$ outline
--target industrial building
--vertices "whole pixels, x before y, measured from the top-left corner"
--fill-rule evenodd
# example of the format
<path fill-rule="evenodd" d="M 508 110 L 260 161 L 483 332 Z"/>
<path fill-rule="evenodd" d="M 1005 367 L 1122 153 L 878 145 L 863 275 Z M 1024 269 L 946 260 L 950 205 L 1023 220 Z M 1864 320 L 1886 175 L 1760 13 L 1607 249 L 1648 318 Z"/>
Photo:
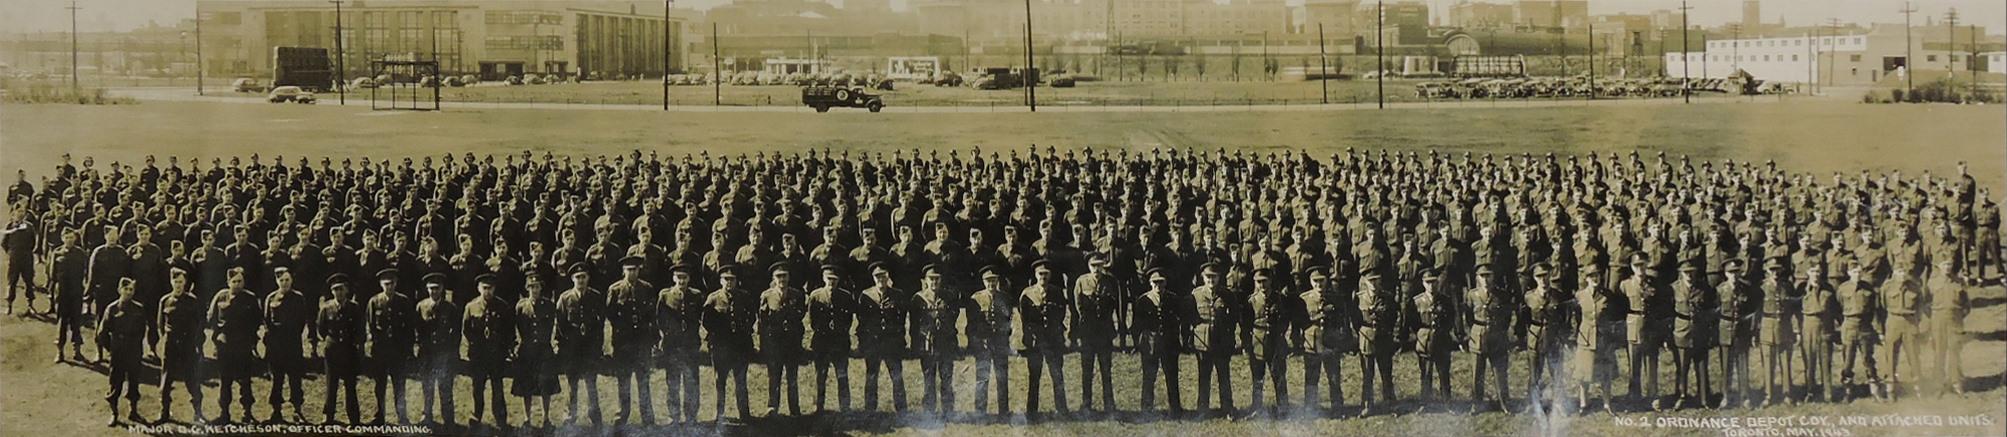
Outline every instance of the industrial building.
<path fill-rule="evenodd" d="M 609 78 L 655 75 L 683 69 L 684 18 L 667 15 L 662 2 L 597 0 L 351 0 L 338 3 L 318 0 L 206 0 L 196 3 L 202 28 L 202 62 L 213 76 L 261 76 L 271 73 L 274 47 L 320 47 L 337 54 L 348 76 L 369 73 L 370 61 L 394 58 L 438 61 L 441 72 L 452 74 L 477 74 L 489 80 L 532 72 Z"/>
<path fill-rule="evenodd" d="M 1868 29 L 1830 30 L 1811 28 L 1781 30 L 1768 36 L 1706 41 L 1704 51 L 1683 53 L 1671 52 L 1664 54 L 1666 73 L 1670 77 L 1726 78 L 1740 70 L 1767 82 L 1840 84 L 1871 84 L 1890 76 L 1904 74 L 1912 69 L 1919 71 L 1964 71 L 1985 70 L 1984 66 L 1974 67 L 1975 53 L 1993 50 L 2001 45 L 1997 38 L 1976 36 L 1984 30 L 1962 27 L 1950 32 L 1941 27 L 1917 27 L 1908 31 L 1900 24 L 1881 24 Z"/>

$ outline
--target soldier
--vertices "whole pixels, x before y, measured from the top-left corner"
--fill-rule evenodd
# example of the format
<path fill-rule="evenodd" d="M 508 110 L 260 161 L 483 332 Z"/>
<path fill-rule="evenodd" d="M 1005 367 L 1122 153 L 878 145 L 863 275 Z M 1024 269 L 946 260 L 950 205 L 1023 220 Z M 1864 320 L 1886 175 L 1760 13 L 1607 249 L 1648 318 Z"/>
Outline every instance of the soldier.
<path fill-rule="evenodd" d="M 1568 341 L 1574 338 L 1567 333 L 1572 322 L 1567 294 L 1554 284 L 1552 264 L 1542 262 L 1533 264 L 1532 270 L 1533 286 L 1528 290 L 1526 304 L 1530 360 L 1529 399 L 1535 412 L 1558 410 L 1559 396 L 1548 396 L 1549 389 L 1560 383 L 1564 356 Z"/>
<path fill-rule="evenodd" d="M 1807 275 L 1799 289 L 1802 294 L 1800 305 L 1801 338 L 1799 342 L 1806 371 L 1805 387 L 1814 390 L 1806 394 L 1806 398 L 1817 397 L 1827 402 L 1831 401 L 1833 366 L 1831 359 L 1835 353 L 1832 333 L 1838 326 L 1839 312 L 1837 290 L 1826 278 L 1826 263 L 1811 263 L 1805 266 Z"/>
<path fill-rule="evenodd" d="M 1299 312 L 1296 323 L 1303 327 L 1298 349 L 1303 352 L 1302 363 L 1305 369 L 1304 408 L 1316 409 L 1318 405 L 1318 389 L 1320 380 L 1328 380 L 1331 405 L 1330 412 L 1339 409 L 1343 403 L 1341 382 L 1342 356 L 1357 350 L 1353 332 L 1357 329 L 1349 309 L 1345 307 L 1344 296 L 1332 286 L 1329 269 L 1323 266 L 1308 267 L 1309 289 L 1298 295 L 1294 306 Z"/>
<path fill-rule="evenodd" d="M 790 266 L 784 262 L 774 262 L 771 267 L 770 286 L 761 293 L 757 313 L 758 319 L 759 349 L 767 373 L 768 405 L 763 417 L 775 417 L 780 405 L 782 392 L 785 387 L 790 415 L 800 416 L 798 375 L 799 363 L 803 355 L 803 320 L 807 313 L 804 293 L 795 287 Z"/>
<path fill-rule="evenodd" d="M 1251 344 L 1248 345 L 1253 387 L 1253 415 L 1262 415 L 1288 410 L 1287 360 L 1289 353 L 1289 339 L 1291 316 L 1297 311 L 1289 306 L 1291 300 L 1273 287 L 1271 281 L 1272 269 L 1259 269 L 1253 273 L 1253 288 L 1247 308 L 1251 311 L 1247 318 Z M 1272 382 L 1276 389 L 1274 411 L 1264 407 L 1264 382 Z"/>
<path fill-rule="evenodd" d="M 1452 279 L 1448 277 L 1448 266 L 1439 266 L 1425 269 L 1424 291 L 1411 299 L 1417 315 L 1419 329 L 1415 335 L 1415 349 L 1422 372 L 1420 381 L 1422 399 L 1434 400 L 1438 394 L 1446 400 L 1451 395 L 1449 386 L 1452 353 L 1463 343 L 1460 339 L 1462 326 L 1455 321 L 1460 320 L 1456 303 L 1451 296 L 1459 294 Z"/>
<path fill-rule="evenodd" d="M 1745 274 L 1745 262 L 1740 259 L 1730 259 L 1723 262 L 1724 276 L 1723 282 L 1717 286 L 1721 297 L 1720 310 L 1721 314 L 1719 342 L 1722 371 L 1722 405 L 1726 406 L 1740 400 L 1746 408 L 1754 406 L 1748 397 L 1749 387 L 1749 355 L 1751 344 L 1760 334 L 1756 329 L 1761 315 L 1761 293 L 1756 284 L 1750 282 L 1751 276 Z"/>
<path fill-rule="evenodd" d="M 723 424 L 726 401 L 729 396 L 725 389 L 728 379 L 734 382 L 736 397 L 740 420 L 751 419 L 746 375 L 748 363 L 754 353 L 753 332 L 757 308 L 752 296 L 740 287 L 736 267 L 728 264 L 720 267 L 719 280 L 720 288 L 706 296 L 702 323 L 710 346 L 712 365 L 716 376 L 714 384 L 716 421 Z"/>
<path fill-rule="evenodd" d="M 1931 373 L 1935 378 L 1935 388 L 1941 396 L 1945 388 L 1962 397 L 1964 389 L 1961 353 L 1965 335 L 1964 320 L 1971 308 L 1967 283 L 1955 256 L 1933 256 L 1935 266 L 1925 286 L 1928 291 L 1930 350 L 1925 361 L 1929 363 Z"/>
<path fill-rule="evenodd" d="M 518 340 L 514 354 L 515 364 L 511 392 L 522 399 L 525 416 L 523 426 L 527 428 L 532 426 L 530 418 L 534 416 L 532 397 L 538 398 L 543 409 L 542 427 L 550 428 L 550 397 L 560 389 L 557 374 L 562 367 L 552 364 L 556 361 L 553 342 L 557 311 L 555 303 L 543 294 L 544 279 L 536 274 L 524 277 L 525 292 L 513 308 L 514 327 Z"/>
<path fill-rule="evenodd" d="M 655 319 L 659 342 L 656 354 L 665 370 L 665 394 L 671 424 L 689 424 L 697 422 L 697 414 L 701 401 L 698 375 L 699 369 L 700 333 L 705 293 L 695 288 L 692 281 L 692 265 L 680 263 L 670 267 L 671 286 L 661 290 L 657 299 Z"/>
<path fill-rule="evenodd" d="M 1763 318 L 1759 326 L 1765 372 L 1764 392 L 1765 396 L 1762 405 L 1769 406 L 1774 398 L 1780 397 L 1777 390 L 1781 384 L 1782 397 L 1785 402 L 1793 402 L 1789 398 L 1795 387 L 1790 376 L 1793 362 L 1791 351 L 1797 338 L 1796 314 L 1798 309 L 1795 304 L 1800 295 L 1796 286 L 1792 285 L 1790 275 L 1784 272 L 1785 264 L 1780 259 L 1772 258 L 1765 265 L 1766 273 L 1764 283 L 1760 288 L 1761 310 Z"/>
<path fill-rule="evenodd" d="M 564 375 L 569 399 L 567 423 L 577 425 L 581 416 L 581 401 L 594 426 L 601 423 L 598 390 L 599 362 L 603 355 L 605 328 L 604 310 L 606 299 L 591 284 L 591 265 L 581 262 L 572 265 L 568 270 L 574 286 L 560 295 L 556 303 L 554 325 L 558 367 Z"/>
<path fill-rule="evenodd" d="M 51 270 L 52 293 L 55 299 L 55 315 L 57 320 L 56 351 L 55 363 L 63 362 L 62 348 L 66 343 L 71 346 L 73 359 L 83 362 L 81 329 L 84 325 L 85 303 L 88 292 L 87 282 L 89 255 L 78 243 L 81 234 L 73 229 L 62 233 L 62 245 L 56 249 L 50 262 Z"/>
<path fill-rule="evenodd" d="M 143 306 L 134 299 L 136 292 L 136 281 L 130 278 L 121 278 L 118 285 L 118 298 L 107 305 L 99 320 L 96 340 L 101 348 L 111 351 L 108 369 L 109 388 L 104 398 L 111 413 L 106 426 L 116 426 L 118 422 L 118 408 L 117 399 L 122 395 L 126 398 L 128 406 L 127 419 L 135 423 L 142 423 L 137 406 L 140 397 L 138 372 L 142 369 L 141 360 L 145 350 L 144 339 L 149 326 Z M 250 414 L 247 394 L 246 399 L 246 418 Z"/>
<path fill-rule="evenodd" d="M 451 297 L 455 292 L 446 289 L 447 275 L 433 271 L 421 277 L 427 290 L 427 297 L 417 303 L 415 325 L 419 349 L 418 361 L 423 363 L 423 377 L 420 381 L 423 402 L 421 422 L 432 423 L 435 402 L 443 413 L 446 426 L 455 425 L 455 391 L 457 371 L 460 358 L 462 311 Z"/>
<path fill-rule="evenodd" d="M 1876 314 L 1880 309 L 1881 301 L 1874 286 L 1869 281 L 1863 265 L 1854 263 L 1847 266 L 1849 279 L 1840 292 L 1839 300 L 1842 318 L 1839 331 L 1839 338 L 1842 348 L 1841 380 L 1843 401 L 1850 402 L 1854 399 L 1856 376 L 1862 375 L 1861 381 L 1867 382 L 1873 397 L 1882 398 L 1882 389 L 1876 369 L 1873 349 L 1876 342 Z M 1855 372 L 1857 361 L 1863 364 L 1860 373 Z"/>
<path fill-rule="evenodd" d="M 205 308 L 191 290 L 187 270 L 175 267 L 169 274 L 170 291 L 159 303 L 157 328 L 160 332 L 159 356 L 161 365 L 160 395 L 161 401 L 161 423 L 173 421 L 171 405 L 175 382 L 179 382 L 189 391 L 191 407 L 197 423 L 206 421 L 202 406 L 202 328 Z"/>
<path fill-rule="evenodd" d="M 345 390 L 349 424 L 360 424 L 360 411 L 356 388 L 358 375 L 362 364 L 364 333 L 360 328 L 365 319 L 363 308 L 350 297 L 347 274 L 336 273 L 327 278 L 330 298 L 320 304 L 313 326 L 316 338 L 325 345 L 320 354 L 327 383 L 323 394 L 322 424 L 333 422 L 339 394 Z M 199 388 L 191 387 L 191 392 L 199 394 Z"/>
<path fill-rule="evenodd" d="M 36 230 L 30 214 L 17 214 L 13 222 L 4 231 L 0 231 L 0 246 L 5 248 L 7 259 L 7 314 L 13 314 L 13 308 L 17 290 L 26 289 L 27 313 L 34 313 L 34 298 L 35 294 L 33 258 L 36 247 Z M 15 211 L 23 210 L 16 206 Z"/>
<path fill-rule="evenodd" d="M 1679 277 L 1671 286 L 1674 313 L 1673 340 L 1677 364 L 1676 377 L 1676 397 L 1673 409 L 1680 409 L 1689 399 L 1689 381 L 1697 390 L 1690 394 L 1704 400 L 1710 395 L 1711 385 L 1707 356 L 1715 341 L 1712 337 L 1717 334 L 1716 307 L 1713 290 L 1700 276 L 1704 267 L 1691 263 L 1682 263 Z"/>
<path fill-rule="evenodd" d="M 1488 369 L 1495 375 L 1493 379 L 1498 399 L 1492 406 L 1502 410 L 1509 397 L 1509 360 L 1512 349 L 1510 342 L 1510 329 L 1512 317 L 1516 310 L 1510 305 L 1508 284 L 1495 279 L 1493 267 L 1489 264 L 1477 264 L 1476 269 L 1476 278 L 1463 301 L 1470 307 L 1463 312 L 1468 317 L 1470 351 L 1478 357 L 1474 367 L 1472 399 L 1481 402 L 1485 400 L 1485 375 Z"/>
<path fill-rule="evenodd" d="M 101 315 L 104 306 L 109 305 L 117 296 L 117 286 L 119 279 L 127 277 L 131 262 L 131 258 L 121 242 L 120 232 L 118 226 L 106 226 L 104 243 L 90 251 L 87 277 L 84 282 L 88 291 L 83 298 L 86 303 L 85 310 L 88 314 Z M 104 346 L 100 345 L 94 350 L 97 355 L 93 361 L 103 361 Z M 253 334 L 255 338 L 255 326 Z"/>
<path fill-rule="evenodd" d="M 386 268 L 376 273 L 380 291 L 368 301 L 367 315 L 368 351 L 372 364 L 371 373 L 375 380 L 376 415 L 372 423 L 381 424 L 385 423 L 384 402 L 386 397 L 394 399 L 400 424 L 409 424 L 406 412 L 406 383 L 404 375 L 409 369 L 418 323 L 415 304 L 409 294 L 400 291 L 397 286 L 399 271 L 394 268 Z M 394 391 L 386 395 L 386 390 L 394 385 Z"/>
<path fill-rule="evenodd" d="M 1906 262 L 1891 263 L 1891 278 L 1882 284 L 1882 306 L 1885 313 L 1882 329 L 1883 337 L 1880 375 L 1884 378 L 1883 395 L 1891 402 L 1898 397 L 1904 373 L 1921 374 L 1922 364 L 1918 348 L 1926 347 L 1922 342 L 1923 319 L 1921 314 L 1926 296 L 1923 282 L 1910 267 L 1918 267 Z M 1916 392 L 1916 380 L 1911 380 L 1911 394 Z"/>
<path fill-rule="evenodd" d="M 626 425 L 630 416 L 630 403 L 639 405 L 642 424 L 653 424 L 653 413 L 649 366 L 650 354 L 656 344 L 655 310 L 654 303 L 659 300 L 660 290 L 642 277 L 646 259 L 636 255 L 627 255 L 621 259 L 621 278 L 606 289 L 605 316 L 612 329 L 612 358 L 609 362 L 617 387 L 618 408 L 614 424 Z"/>
<path fill-rule="evenodd" d="M 219 291 L 211 302 L 208 318 L 216 353 L 216 365 L 220 376 L 219 419 L 225 422 L 230 420 L 230 403 L 234 384 L 243 410 L 243 422 L 252 423 L 251 380 L 255 372 L 255 352 L 261 317 L 261 304 L 252 292 L 245 288 L 246 281 L 242 267 L 229 270 L 228 288 Z"/>
<path fill-rule="evenodd" d="M 960 333 L 956 324 L 963 302 L 948 289 L 939 264 L 930 264 L 924 268 L 920 292 L 914 295 L 911 309 L 915 323 L 912 329 L 919 333 L 913 347 L 921 358 L 923 382 L 923 409 L 930 413 L 950 417 L 954 415 L 955 395 L 953 374 L 955 357 L 961 353 L 959 342 Z"/>
<path fill-rule="evenodd" d="M 907 407 L 902 363 L 907 339 L 905 328 L 907 321 L 906 304 L 899 300 L 903 293 L 895 288 L 891 267 L 885 262 L 873 262 L 869 267 L 874 286 L 863 291 L 857 302 L 857 335 L 861 342 L 858 346 L 866 364 L 865 398 L 864 407 L 867 411 L 877 411 L 879 373 L 882 366 L 888 371 L 891 381 L 892 400 L 897 411 L 903 414 Z"/>
<path fill-rule="evenodd" d="M 1120 293 L 1117 280 L 1105 271 L 1109 260 L 1101 255 L 1088 258 L 1088 272 L 1075 281 L 1072 299 L 1076 313 L 1071 316 L 1075 322 L 1071 328 L 1071 337 L 1077 341 L 1080 349 L 1082 412 L 1093 412 L 1093 389 L 1098 363 L 1104 409 L 1111 412 L 1118 409 L 1114 402 L 1112 360 Z"/>
<path fill-rule="evenodd" d="M 1585 280 L 1575 299 L 1581 309 L 1577 331 L 1577 366 L 1576 371 L 1578 410 L 1588 409 L 1589 387 L 1600 382 L 1602 409 L 1609 414 L 1615 414 L 1610 406 L 1611 394 L 1611 381 L 1615 376 L 1615 351 L 1623 346 L 1627 313 L 1624 308 L 1625 297 L 1609 287 L 1606 281 Z M 1601 278 L 1602 263 L 1583 263 L 1584 278 Z"/>
<path fill-rule="evenodd" d="M 969 339 L 969 346 L 975 358 L 975 386 L 976 390 L 975 409 L 978 413 L 987 412 L 992 377 L 997 381 L 994 393 L 998 406 L 997 415 L 1009 416 L 1009 358 L 1011 354 L 1013 307 L 997 265 L 986 265 L 980 271 L 983 287 L 970 296 L 967 310 L 965 334 Z M 848 374 L 839 366 L 839 382 L 844 384 L 843 399 L 847 401 L 847 379 L 842 376 Z M 816 309 L 816 297 L 811 295 L 811 315 L 824 311 Z M 818 380 L 820 382 L 823 364 L 818 360 Z M 847 318 L 848 311 L 832 314 L 839 318 Z"/>
<path fill-rule="evenodd" d="M 1047 371 L 1051 373 L 1055 412 L 1062 416 L 1069 414 L 1065 393 L 1066 387 L 1061 361 L 1066 350 L 1065 329 L 1069 312 L 1060 280 L 1055 277 L 1051 263 L 1043 258 L 1032 263 L 1035 281 L 1020 292 L 1017 304 L 1020 335 L 1018 349 L 1026 358 L 1029 375 L 1027 390 L 1027 414 L 1039 416 L 1039 386 Z"/>
<path fill-rule="evenodd" d="M 1398 321 L 1399 307 L 1395 293 L 1383 285 L 1381 269 L 1367 266 L 1363 262 L 1360 266 L 1360 280 L 1355 299 L 1361 314 L 1359 332 L 1362 378 L 1361 392 L 1362 400 L 1361 416 L 1370 415 L 1373 404 L 1375 376 L 1379 379 L 1381 390 L 1379 396 L 1382 402 L 1393 402 L 1392 371 L 1392 358 L 1398 346 L 1393 342 L 1393 331 Z"/>
<path fill-rule="evenodd" d="M 1143 371 L 1141 409 L 1149 412 L 1155 409 L 1156 386 L 1159 373 L 1163 373 L 1168 404 L 1173 415 L 1184 414 L 1181 395 L 1178 358 L 1181 340 L 1186 322 L 1182 300 L 1168 288 L 1163 268 L 1152 268 L 1146 274 L 1151 288 L 1139 297 L 1132 307 L 1136 315 L 1130 319 L 1137 334 Z M 1230 356 L 1230 352 L 1218 352 L 1220 356 Z M 1032 395 L 1036 396 L 1036 385 L 1031 388 Z M 1201 389 L 1205 386 L 1203 373 Z"/>
<path fill-rule="evenodd" d="M 472 380 L 474 409 L 471 424 L 478 424 L 491 405 L 494 424 L 505 428 L 510 425 L 502 382 L 505 370 L 504 365 L 511 350 L 515 332 L 509 318 L 511 306 L 495 295 L 499 275 L 484 273 L 475 278 L 477 294 L 464 308 L 460 330 L 465 339 L 468 361 L 467 372 Z"/>
<path fill-rule="evenodd" d="M 294 287 L 294 273 L 286 267 L 279 267 L 272 273 L 277 288 L 264 298 L 264 358 L 269 367 L 272 384 L 267 400 L 273 409 L 268 421 L 278 423 L 282 408 L 282 390 L 290 386 L 292 403 L 296 413 L 292 416 L 294 423 L 304 423 L 302 379 L 308 369 L 302 339 L 314 335 L 308 327 L 316 312 L 316 305 Z"/>
<path fill-rule="evenodd" d="M 1220 265 L 1208 263 L 1201 267 L 1201 284 L 1192 290 L 1193 314 L 1189 323 L 1193 332 L 1191 350 L 1197 355 L 1199 379 L 1198 386 L 1199 411 L 1210 415 L 1214 381 L 1217 381 L 1221 411 L 1230 414 L 1234 409 L 1230 363 L 1234 352 L 1238 350 L 1235 346 L 1236 336 L 1234 326 L 1238 324 L 1240 317 L 1226 295 L 1229 291 L 1220 282 Z M 1157 277 L 1150 279 L 1151 286 L 1163 293 L 1171 293 L 1160 269 Z M 1169 341 L 1177 338 L 1164 338 L 1160 328 L 1153 338 Z M 1335 384 L 1338 377 L 1334 374 L 1332 378 Z M 1144 337 L 1140 331 L 1138 337 Z"/>

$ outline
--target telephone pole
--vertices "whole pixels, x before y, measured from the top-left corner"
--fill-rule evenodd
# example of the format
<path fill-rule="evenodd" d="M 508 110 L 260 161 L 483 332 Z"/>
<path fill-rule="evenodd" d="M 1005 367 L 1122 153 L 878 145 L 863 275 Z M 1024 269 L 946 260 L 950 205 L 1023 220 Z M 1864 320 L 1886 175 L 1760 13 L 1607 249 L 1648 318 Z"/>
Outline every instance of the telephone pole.
<path fill-rule="evenodd" d="M 722 106 L 721 89 L 721 85 L 723 80 L 718 35 L 717 24 L 714 20 L 712 24 L 711 35 L 711 40 L 713 43 L 713 60 L 714 68 L 713 79 L 714 85 L 714 106 Z"/>
<path fill-rule="evenodd" d="M 1326 44 L 1323 24 L 1319 22 L 1318 27 L 1320 58 L 1320 65 L 1319 78 L 1321 90 L 1321 103 L 1329 105 L 1328 82 L 1330 74 L 1328 67 L 1328 56 L 1326 53 Z"/>
<path fill-rule="evenodd" d="M 1956 51 L 1955 36 L 1955 32 L 1956 24 L 1959 18 L 1956 8 L 1950 8 L 1947 12 L 1945 16 L 1947 31 L 1947 54 L 1946 58 L 1947 66 L 1947 76 L 1955 78 L 1951 73 L 1955 72 Z"/>
<path fill-rule="evenodd" d="M 1901 11 L 1905 16 L 1905 54 L 1903 67 L 1905 79 L 1905 97 L 1913 95 L 1913 91 L 1914 79 L 1913 70 L 1914 59 L 1912 43 L 1912 37 L 1913 29 L 1911 17 L 1913 13 L 1918 11 L 1912 4 L 1907 1 Z"/>
<path fill-rule="evenodd" d="M 1588 41 L 1587 48 L 1588 70 L 1588 99 L 1593 101 L 1596 97 L 1596 56 L 1594 40 L 1595 38 L 1593 22 L 1587 22 L 1587 31 Z"/>
<path fill-rule="evenodd" d="M 71 67 L 70 71 L 72 90 L 73 95 L 81 95 L 78 70 L 79 58 L 79 52 L 76 13 L 82 8 L 76 5 L 76 0 L 71 0 L 69 5 L 66 9 L 70 10 L 71 32 Z"/>
<path fill-rule="evenodd" d="M 334 86 L 338 92 L 338 104 L 345 105 L 346 80 L 344 35 L 343 30 L 341 5 L 347 0 L 327 0 L 335 6 L 335 31 L 334 38 L 336 49 L 336 66 L 337 82 Z"/>
<path fill-rule="evenodd" d="M 1036 88 L 1037 82 L 1034 77 L 1035 71 L 1032 42 L 1032 25 L 1031 0 L 1024 0 L 1026 22 L 1024 26 L 1024 32 L 1025 68 L 1020 77 L 1027 87 L 1027 102 L 1031 113 L 1036 111 Z"/>
<path fill-rule="evenodd" d="M 1691 104 L 1690 71 L 1691 56 L 1689 31 L 1691 27 L 1688 16 L 1692 8 L 1683 0 L 1680 7 L 1682 24 L 1682 88 L 1681 93 L 1685 103 Z"/>
<path fill-rule="evenodd" d="M 1385 109 L 1385 94 L 1384 79 L 1387 73 L 1384 62 L 1384 0 L 1376 0 L 1376 33 L 1375 38 L 1377 67 L 1376 78 L 1378 109 Z"/>
<path fill-rule="evenodd" d="M 195 34 L 195 63 L 197 67 L 197 92 L 198 96 L 204 95 L 205 90 L 204 83 L 206 72 L 205 63 L 202 54 L 202 45 L 201 26 L 204 18 L 198 3 L 197 7 L 194 34 Z"/>
<path fill-rule="evenodd" d="M 669 74 L 671 62 L 670 58 L 673 51 L 671 47 L 671 22 L 669 18 L 673 0 L 663 0 L 664 10 L 662 38 L 663 56 L 661 63 L 662 85 L 662 102 L 663 110 L 669 110 L 670 100 L 670 91 Z M 541 45 L 541 41 L 537 42 Z"/>

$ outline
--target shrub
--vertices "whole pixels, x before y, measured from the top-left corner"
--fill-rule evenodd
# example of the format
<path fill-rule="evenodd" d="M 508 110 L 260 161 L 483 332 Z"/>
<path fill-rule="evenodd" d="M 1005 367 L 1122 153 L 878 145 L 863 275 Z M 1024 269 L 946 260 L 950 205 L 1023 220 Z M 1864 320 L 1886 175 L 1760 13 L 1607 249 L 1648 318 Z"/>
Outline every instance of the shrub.
<path fill-rule="evenodd" d="M 7 81 L 4 87 L 4 102 L 9 103 L 39 104 L 46 103 L 103 105 L 122 104 L 134 104 L 137 100 L 127 97 L 110 96 L 103 88 L 89 88 L 74 90 L 65 84 L 50 82 L 37 82 Z"/>

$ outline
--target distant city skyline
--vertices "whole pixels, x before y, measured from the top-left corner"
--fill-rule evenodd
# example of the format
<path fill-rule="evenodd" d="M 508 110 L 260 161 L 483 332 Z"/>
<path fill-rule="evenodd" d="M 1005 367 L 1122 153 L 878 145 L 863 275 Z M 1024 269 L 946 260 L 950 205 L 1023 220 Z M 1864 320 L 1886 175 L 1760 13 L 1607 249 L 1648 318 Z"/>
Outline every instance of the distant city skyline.
<path fill-rule="evenodd" d="M 126 31 L 152 24 L 169 26 L 194 16 L 196 0 L 79 0 L 78 26 L 82 32 Z M 1788 25 L 1801 25 L 1835 19 L 1852 23 L 1901 23 L 1902 2 L 1893 0 L 1763 0 L 1762 15 L 1765 23 L 1776 23 L 1781 19 Z M 68 0 L 0 0 L 0 33 L 68 32 L 69 28 Z M 1995 0 L 1912 0 L 1918 10 L 1913 23 L 1938 22 L 1951 7 L 1958 10 L 1961 23 L 1985 26 L 1990 34 L 2000 34 L 2007 25 L 2007 2 Z M 1693 9 L 1691 21 L 1694 25 L 1711 27 L 1742 20 L 1742 0 L 1688 0 Z M 1680 0 L 1590 0 L 1588 9 L 1592 15 L 1643 14 L 1658 10 L 1677 10 Z M 729 3 L 733 0 L 677 0 L 676 7 L 702 10 Z M 1431 17 L 1439 17 L 1459 0 L 1419 0 L 1432 6 Z M 905 10 L 910 0 L 891 0 L 894 10 Z M 1474 0 L 1475 3 L 1513 3 L 1517 0 Z M 1300 4 L 1305 0 L 1286 0 L 1291 6 Z M 828 0 L 840 5 L 843 0 Z"/>

